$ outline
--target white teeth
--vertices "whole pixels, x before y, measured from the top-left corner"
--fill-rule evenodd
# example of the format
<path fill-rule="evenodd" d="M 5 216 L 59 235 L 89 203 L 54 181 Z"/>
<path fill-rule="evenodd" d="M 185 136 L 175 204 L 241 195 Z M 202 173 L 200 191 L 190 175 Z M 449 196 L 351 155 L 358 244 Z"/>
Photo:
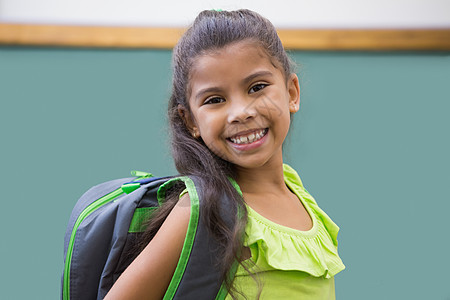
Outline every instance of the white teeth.
<path fill-rule="evenodd" d="M 261 129 L 261 130 L 251 133 L 246 136 L 232 137 L 230 139 L 233 143 L 238 144 L 245 144 L 252 143 L 260 139 L 265 135 L 266 131 L 265 129 Z"/>

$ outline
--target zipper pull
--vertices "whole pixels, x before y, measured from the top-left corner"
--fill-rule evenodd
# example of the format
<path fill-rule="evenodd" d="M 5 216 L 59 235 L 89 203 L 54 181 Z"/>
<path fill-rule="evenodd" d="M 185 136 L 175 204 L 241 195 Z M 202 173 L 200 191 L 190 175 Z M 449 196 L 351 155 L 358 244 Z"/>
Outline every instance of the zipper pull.
<path fill-rule="evenodd" d="M 154 175 L 150 173 L 141 171 L 139 171 L 133 170 L 135 171 L 131 171 L 131 175 L 134 176 L 142 178 L 145 178 L 154 177 Z"/>
<path fill-rule="evenodd" d="M 122 185 L 121 188 L 124 193 L 129 194 L 140 187 L 141 184 L 139 183 L 127 183 Z"/>

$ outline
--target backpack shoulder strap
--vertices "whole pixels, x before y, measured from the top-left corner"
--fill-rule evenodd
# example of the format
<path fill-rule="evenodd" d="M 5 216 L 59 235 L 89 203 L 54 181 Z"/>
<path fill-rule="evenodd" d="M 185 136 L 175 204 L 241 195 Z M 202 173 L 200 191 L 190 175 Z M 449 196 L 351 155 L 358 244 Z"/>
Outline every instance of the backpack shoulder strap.
<path fill-rule="evenodd" d="M 177 181 L 183 181 L 189 194 L 191 202 L 191 213 L 187 233 L 177 266 L 171 281 L 163 299 L 224 299 L 227 293 L 222 287 L 219 256 L 218 254 L 219 246 L 206 227 L 201 216 L 203 203 L 199 197 L 199 191 L 202 188 L 195 177 L 179 177 L 170 180 L 161 186 L 158 192 L 158 200 L 163 201 L 165 195 L 165 191 L 169 188 Z M 225 196 L 220 199 L 222 205 L 226 207 L 231 208 L 229 199 Z M 235 214 L 234 209 L 222 210 L 225 214 Z M 229 220 L 232 215 L 223 217 Z M 231 219 L 235 219 L 233 215 Z"/>

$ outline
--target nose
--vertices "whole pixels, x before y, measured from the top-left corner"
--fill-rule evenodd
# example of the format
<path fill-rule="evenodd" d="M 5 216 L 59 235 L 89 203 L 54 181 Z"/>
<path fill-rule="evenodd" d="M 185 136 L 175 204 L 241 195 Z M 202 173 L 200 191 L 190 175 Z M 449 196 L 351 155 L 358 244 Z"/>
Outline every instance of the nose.
<path fill-rule="evenodd" d="M 235 98 L 230 101 L 231 103 L 228 113 L 228 123 L 242 123 L 247 121 L 256 117 L 257 113 L 256 106 L 252 104 L 253 101 L 242 98 Z"/>

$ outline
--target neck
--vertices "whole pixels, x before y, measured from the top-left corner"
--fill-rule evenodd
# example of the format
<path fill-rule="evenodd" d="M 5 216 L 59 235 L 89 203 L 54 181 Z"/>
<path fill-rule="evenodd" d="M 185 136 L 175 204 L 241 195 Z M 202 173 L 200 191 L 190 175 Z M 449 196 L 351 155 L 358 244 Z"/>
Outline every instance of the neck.
<path fill-rule="evenodd" d="M 236 180 L 244 194 L 265 194 L 272 193 L 287 189 L 284 181 L 283 168 L 283 164 L 281 159 L 278 163 L 271 163 L 260 167 L 254 168 L 249 169 L 237 168 L 237 176 Z"/>

